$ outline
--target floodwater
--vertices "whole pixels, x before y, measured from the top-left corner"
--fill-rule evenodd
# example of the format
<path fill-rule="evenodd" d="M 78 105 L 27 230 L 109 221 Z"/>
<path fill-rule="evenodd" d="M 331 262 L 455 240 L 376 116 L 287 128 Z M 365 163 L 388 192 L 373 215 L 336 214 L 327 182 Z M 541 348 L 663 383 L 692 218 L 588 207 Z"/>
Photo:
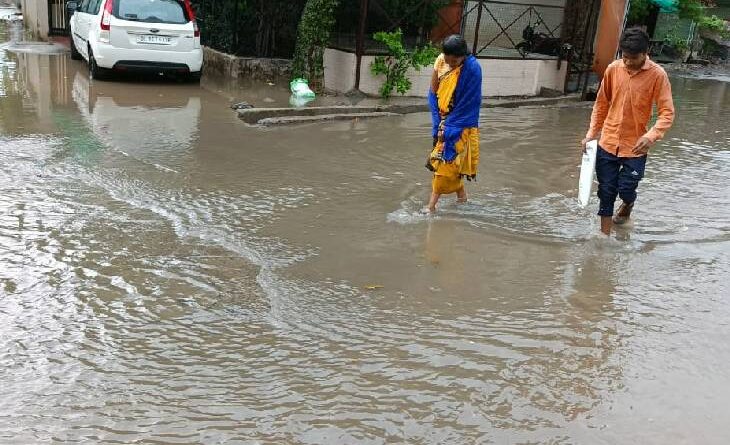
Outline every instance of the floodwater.
<path fill-rule="evenodd" d="M 84 65 L 62 56 L 0 53 L 0 443 L 311 444 L 726 444 L 730 435 L 730 152 L 730 85 L 712 80 L 673 79 L 679 122 L 651 157 L 635 213 L 635 223 L 610 241 L 596 236 L 596 200 L 585 211 L 576 206 L 577 145 L 591 113 L 586 106 L 484 110 L 482 117 L 483 160 L 478 182 L 468 186 L 472 202 L 460 208 L 447 198 L 438 217 L 419 216 L 431 179 L 422 164 L 430 145 L 428 115 L 264 129 L 246 127 L 228 107 L 231 98 L 209 79 L 200 86 L 156 81 L 89 82 Z M 238 100 L 286 100 L 261 86 Z"/>

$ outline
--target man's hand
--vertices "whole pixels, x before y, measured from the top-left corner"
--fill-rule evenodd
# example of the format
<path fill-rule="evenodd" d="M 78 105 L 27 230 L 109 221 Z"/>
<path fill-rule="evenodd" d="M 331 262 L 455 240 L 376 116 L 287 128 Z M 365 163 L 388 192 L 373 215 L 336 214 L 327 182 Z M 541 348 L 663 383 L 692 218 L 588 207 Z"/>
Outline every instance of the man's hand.
<path fill-rule="evenodd" d="M 593 139 L 591 138 L 584 138 L 581 142 L 580 147 L 581 145 L 581 151 L 582 153 L 586 153 L 586 151 L 587 143 L 591 141 Z"/>
<path fill-rule="evenodd" d="M 643 156 L 647 154 L 652 144 L 652 143 L 649 139 L 645 137 L 641 137 L 633 148 L 632 153 L 638 156 Z"/>

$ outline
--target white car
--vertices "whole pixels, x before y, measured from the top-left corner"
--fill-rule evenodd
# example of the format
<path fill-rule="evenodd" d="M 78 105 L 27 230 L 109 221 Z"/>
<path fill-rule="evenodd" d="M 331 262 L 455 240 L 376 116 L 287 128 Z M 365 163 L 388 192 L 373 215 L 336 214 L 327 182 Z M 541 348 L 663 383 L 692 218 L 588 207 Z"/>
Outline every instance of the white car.
<path fill-rule="evenodd" d="M 72 14 L 70 21 L 71 37 L 71 58 L 77 60 L 86 59 L 91 78 L 103 79 L 113 72 L 145 71 L 183 76 L 197 82 L 201 75 L 203 56 L 200 40 L 200 32 L 189 0 L 82 0 L 68 2 L 67 7 Z"/>

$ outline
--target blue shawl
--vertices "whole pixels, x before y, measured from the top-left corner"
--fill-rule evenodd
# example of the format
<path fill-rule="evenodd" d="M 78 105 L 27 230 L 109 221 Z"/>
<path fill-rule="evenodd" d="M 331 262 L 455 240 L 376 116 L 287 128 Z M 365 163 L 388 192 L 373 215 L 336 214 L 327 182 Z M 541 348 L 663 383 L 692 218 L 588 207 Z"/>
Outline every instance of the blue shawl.
<path fill-rule="evenodd" d="M 462 133 L 465 128 L 479 127 L 479 116 L 482 98 L 482 74 L 481 67 L 475 56 L 471 55 L 464 60 L 454 94 L 452 111 L 445 117 L 444 132 L 444 148 L 443 157 L 448 162 L 453 161 L 457 155 L 455 146 L 461 137 Z M 433 127 L 433 138 L 437 137 L 441 119 L 436 95 L 432 90 L 429 94 L 429 105 L 431 110 Z"/>

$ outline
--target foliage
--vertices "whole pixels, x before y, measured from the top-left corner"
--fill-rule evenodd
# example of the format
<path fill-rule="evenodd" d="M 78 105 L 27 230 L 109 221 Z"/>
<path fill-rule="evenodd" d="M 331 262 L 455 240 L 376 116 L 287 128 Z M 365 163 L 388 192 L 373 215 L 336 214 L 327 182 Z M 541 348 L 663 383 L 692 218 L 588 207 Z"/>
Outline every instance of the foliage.
<path fill-rule="evenodd" d="M 700 29 L 713 33 L 718 33 L 726 38 L 730 36 L 730 32 L 727 27 L 726 21 L 715 15 L 711 16 L 706 16 L 700 19 L 699 24 Z"/>
<path fill-rule="evenodd" d="M 370 35 L 378 31 L 385 30 L 389 31 L 399 27 L 407 37 L 419 37 L 421 41 L 425 41 L 430 31 L 438 22 L 438 10 L 449 4 L 450 0 L 370 0 L 370 7 L 368 12 L 366 34 Z M 354 33 L 358 26 L 360 14 L 360 1 L 349 0 L 343 2 L 337 13 L 337 31 L 344 34 Z"/>
<path fill-rule="evenodd" d="M 281 57 L 288 58 L 292 56 L 296 40 L 296 25 L 306 0 L 192 0 L 201 31 L 202 43 L 215 49 L 232 54 L 262 57 Z"/>
<path fill-rule="evenodd" d="M 724 37 L 728 35 L 724 20 L 714 15 L 711 16 L 706 14 L 706 7 L 710 2 L 703 2 L 700 0 L 679 0 L 678 11 L 680 18 L 685 18 L 690 19 L 696 22 L 701 30 L 723 34 Z"/>
<path fill-rule="evenodd" d="M 371 71 L 375 76 L 384 75 L 385 79 L 380 89 L 381 96 L 387 99 L 392 95 L 394 90 L 401 94 L 407 93 L 413 85 L 406 75 L 408 69 L 412 67 L 417 70 L 425 66 L 431 65 L 439 54 L 439 50 L 430 44 L 416 48 L 412 51 L 407 51 L 403 43 L 403 36 L 401 28 L 393 32 L 379 32 L 374 35 L 375 40 L 383 43 L 388 47 L 389 55 L 376 57 L 371 66 Z"/>
<path fill-rule="evenodd" d="M 245 25 L 245 29 L 256 30 L 256 36 L 253 40 L 254 49 L 253 53 L 289 58 L 293 53 L 297 39 L 296 24 L 306 0 L 247 0 L 255 5 L 255 14 L 248 16 Z M 244 43 L 240 38 L 237 42 L 238 48 L 242 47 Z M 286 51 L 279 50 L 286 41 Z"/>
<path fill-rule="evenodd" d="M 297 42 L 293 62 L 293 76 L 306 78 L 315 89 L 321 84 L 324 73 L 323 59 L 325 47 L 328 43 L 331 30 L 335 22 L 335 12 L 340 0 L 307 0 L 298 28 Z"/>
<path fill-rule="evenodd" d="M 704 15 L 704 8 L 700 0 L 677 0 L 677 11 L 680 18 L 686 19 L 690 19 L 695 21 L 699 21 Z"/>
<path fill-rule="evenodd" d="M 664 43 L 681 53 L 689 49 L 689 45 L 688 45 L 686 37 L 682 37 L 675 29 L 671 32 L 666 35 L 664 39 Z"/>
<path fill-rule="evenodd" d="M 652 8 L 654 4 L 652 0 L 632 0 L 631 3 L 628 18 L 628 23 L 632 25 L 635 24 L 640 24 L 644 22 L 649 16 Z"/>
<path fill-rule="evenodd" d="M 718 33 L 728 36 L 725 23 L 722 19 L 714 15 L 710 16 L 706 14 L 706 7 L 711 6 L 714 2 L 707 0 L 632 0 L 628 18 L 629 24 L 644 24 L 654 7 L 670 5 L 678 15 L 680 19 L 687 19 L 695 21 L 701 30 Z"/>
<path fill-rule="evenodd" d="M 449 0 L 434 0 L 425 2 L 422 0 L 378 0 L 381 6 L 391 17 L 397 19 L 399 18 L 403 20 L 399 25 L 401 29 L 412 28 L 414 32 L 421 28 L 425 28 L 429 31 L 438 21 L 437 11 L 448 4 Z"/>
<path fill-rule="evenodd" d="M 636 24 L 642 24 L 649 16 L 653 7 L 662 7 L 662 10 L 670 10 L 677 13 L 681 19 L 688 19 L 693 20 L 699 23 L 706 17 L 705 10 L 706 7 L 712 5 L 713 1 L 703 0 L 632 0 L 630 7 L 628 19 L 629 23 Z"/>
<path fill-rule="evenodd" d="M 304 77 L 321 76 L 320 59 L 323 53 L 315 48 L 323 48 L 328 43 L 330 31 L 336 26 L 339 33 L 354 35 L 358 27 L 360 15 L 360 1 L 351 0 L 191 0 L 201 31 L 201 38 L 204 45 L 227 53 L 247 56 L 293 58 L 298 44 L 300 49 L 295 63 Z M 366 35 L 381 30 L 391 30 L 400 25 L 406 36 L 425 42 L 429 32 L 438 20 L 437 10 L 449 3 L 449 0 L 370 0 Z M 309 12 L 303 12 L 306 6 Z"/>

